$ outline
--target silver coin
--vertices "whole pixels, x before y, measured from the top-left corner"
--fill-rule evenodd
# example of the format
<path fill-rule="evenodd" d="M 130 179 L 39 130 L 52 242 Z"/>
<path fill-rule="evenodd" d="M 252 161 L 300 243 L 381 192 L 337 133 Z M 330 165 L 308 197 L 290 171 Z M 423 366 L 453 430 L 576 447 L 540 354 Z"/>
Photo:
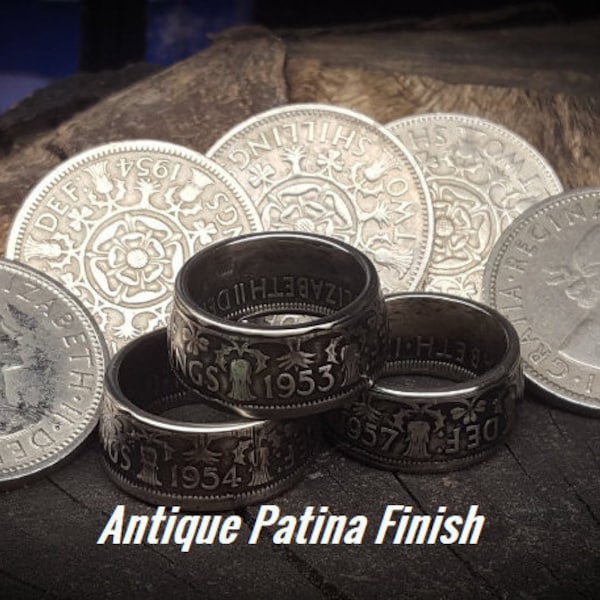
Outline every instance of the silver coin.
<path fill-rule="evenodd" d="M 414 155 L 424 173 L 433 199 L 435 226 L 433 249 L 425 279 L 424 289 L 480 299 L 481 283 L 486 260 L 500 234 L 516 217 L 533 204 L 562 191 L 563 187 L 551 166 L 529 143 L 505 127 L 481 118 L 451 113 L 432 113 L 402 119 L 388 124 L 390 131 L 399 138 Z"/>
<path fill-rule="evenodd" d="M 233 178 L 211 160 L 186 148 L 165 142 L 142 140 L 117 142 L 97 147 L 71 158 L 48 174 L 29 194 L 14 221 L 8 239 L 7 256 L 32 265 L 65 284 L 90 310 L 103 331 L 111 354 L 137 335 L 166 325 L 175 275 L 188 257 L 213 241 L 261 229 L 254 205 Z"/>
<path fill-rule="evenodd" d="M 538 391 L 566 407 L 600 416 L 600 188 L 568 191 L 531 208 L 515 220 L 497 242 L 486 266 L 484 280 L 484 299 L 507 317 L 519 332 L 525 375 Z"/>
<path fill-rule="evenodd" d="M 61 462 L 81 444 L 96 425 L 102 395 L 106 353 L 103 339 L 92 317 L 75 298 L 56 282 L 29 267 L 0 259 L 0 487 L 6 487 L 18 484 Z"/>
<path fill-rule="evenodd" d="M 234 175 L 254 201 L 265 230 L 293 230 L 329 235 L 353 245 L 367 254 L 376 264 L 384 291 L 413 290 L 420 284 L 431 250 L 433 227 L 431 199 L 421 171 L 408 151 L 382 126 L 361 114 L 330 106 L 314 104 L 297 104 L 274 109 L 255 116 L 237 126 L 220 139 L 207 153 Z"/>

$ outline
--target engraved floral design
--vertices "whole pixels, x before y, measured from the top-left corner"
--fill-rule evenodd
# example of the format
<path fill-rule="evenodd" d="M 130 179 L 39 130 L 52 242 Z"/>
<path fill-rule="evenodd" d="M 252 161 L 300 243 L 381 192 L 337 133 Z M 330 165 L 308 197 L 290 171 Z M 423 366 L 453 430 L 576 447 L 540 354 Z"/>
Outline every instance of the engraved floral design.
<path fill-rule="evenodd" d="M 324 183 L 314 177 L 304 177 L 286 181 L 283 185 L 272 188 L 267 197 L 268 202 L 263 209 L 262 218 L 267 229 L 273 227 L 317 233 L 345 238 L 345 231 L 349 235 L 355 228 L 356 219 L 346 204 L 343 191 L 328 183 Z"/>
<path fill-rule="evenodd" d="M 113 189 L 113 184 L 107 173 L 107 160 L 95 163 L 84 169 L 91 176 L 93 185 L 98 193 L 107 195 L 111 193 Z"/>
<path fill-rule="evenodd" d="M 182 252 L 179 233 L 168 231 L 163 224 L 161 229 L 157 229 L 142 216 L 125 215 L 114 223 L 96 239 L 96 243 L 88 250 L 88 258 L 94 274 L 99 283 L 105 283 L 103 291 L 108 294 L 115 303 L 139 303 L 160 297 L 168 293 L 175 274 L 181 263 Z"/>
<path fill-rule="evenodd" d="M 323 168 L 323 173 L 332 178 L 334 172 L 340 172 L 343 167 L 343 162 L 341 158 L 341 151 L 334 149 L 328 149 L 327 154 L 318 154 L 316 161 L 317 165 Z"/>
<path fill-rule="evenodd" d="M 370 182 L 374 182 L 380 179 L 385 173 L 392 165 L 392 162 L 389 156 L 384 156 L 377 159 L 372 163 L 364 169 L 364 175 L 366 180 Z"/>
<path fill-rule="evenodd" d="M 66 214 L 69 219 L 69 224 L 70 228 L 77 232 L 81 231 L 83 227 L 85 227 L 88 225 L 87 220 L 93 213 L 92 209 L 86 206 L 81 207 L 83 208 L 74 207 Z"/>
<path fill-rule="evenodd" d="M 139 191 L 141 196 L 141 203 L 144 205 L 148 205 L 150 196 L 160 190 L 161 186 L 159 182 L 152 181 L 151 179 L 147 178 L 140 177 L 137 183 L 133 189 Z"/>
<path fill-rule="evenodd" d="M 191 354 L 196 355 L 207 350 L 209 346 L 209 342 L 207 338 L 200 335 L 200 331 L 196 329 L 192 329 L 187 327 L 182 327 L 181 332 L 182 341 L 185 346 L 185 351 Z"/>
<path fill-rule="evenodd" d="M 272 183 L 272 179 L 275 174 L 275 169 L 269 164 L 262 164 L 258 163 L 250 166 L 248 170 L 250 174 L 248 179 L 251 185 L 255 187 Z"/>
<path fill-rule="evenodd" d="M 481 164 L 484 159 L 478 146 L 474 140 L 463 138 L 450 147 L 449 160 L 456 169 L 471 169 Z"/>
<path fill-rule="evenodd" d="M 431 426 L 429 421 L 417 419 L 407 423 L 406 427 L 407 437 L 407 445 L 403 455 L 409 458 L 416 459 L 423 459 L 431 456 L 428 450 L 430 439 Z"/>
<path fill-rule="evenodd" d="M 179 197 L 182 202 L 187 203 L 196 203 L 201 209 L 202 203 L 199 197 L 200 195 L 207 186 L 214 183 L 213 179 L 201 171 L 192 167 L 191 170 L 191 180 L 185 183 L 185 184 L 179 191 Z"/>
<path fill-rule="evenodd" d="M 289 351 L 277 359 L 279 366 L 285 370 L 289 370 L 295 368 L 296 370 L 309 368 L 315 361 L 314 358 L 317 354 L 303 351 L 300 348 L 300 340 L 296 340 L 295 347 L 288 343 Z"/>
<path fill-rule="evenodd" d="M 440 199 L 436 204 L 434 248 L 434 264 L 437 271 L 446 272 L 458 268 L 462 270 L 467 266 L 477 265 L 482 259 L 482 254 L 488 243 L 485 234 L 489 229 L 489 225 L 483 213 L 469 211 L 468 206 L 457 202 L 444 201 Z"/>
<path fill-rule="evenodd" d="M 214 451 L 209 448 L 210 442 L 204 434 L 198 434 L 193 443 L 193 447 L 189 450 L 182 453 L 186 462 L 196 463 L 200 463 L 208 465 L 219 463 L 219 457 L 222 456 L 222 452 Z"/>
<path fill-rule="evenodd" d="M 486 400 L 476 397 L 465 401 L 465 405 L 456 407 L 450 410 L 453 419 L 460 420 L 466 425 L 478 422 L 478 415 L 486 411 Z"/>
<path fill-rule="evenodd" d="M 253 373 L 257 373 L 266 368 L 269 358 L 265 353 L 255 348 L 250 348 L 247 342 L 240 344 L 233 341 L 229 344 L 225 345 L 216 352 L 216 363 L 228 374 L 229 384 L 227 392 L 227 396 L 235 401 L 244 402 L 255 398 L 251 388 L 253 379 L 252 380 Z"/>
<path fill-rule="evenodd" d="M 205 245 L 209 244 L 213 241 L 213 237 L 218 233 L 216 226 L 212 223 L 207 223 L 203 220 L 199 219 L 196 224 L 196 229 L 199 240 L 201 244 Z"/>
<path fill-rule="evenodd" d="M 431 276 L 427 278 L 426 285 L 426 289 L 433 291 L 433 290 L 455 295 L 462 296 L 473 299 L 477 299 L 483 276 L 483 267 L 477 267 L 465 274 L 459 274 L 452 278 L 448 278 Z"/>
<path fill-rule="evenodd" d="M 290 163 L 293 174 L 300 174 L 302 169 L 301 168 L 301 162 L 307 155 L 306 150 L 301 146 L 293 146 L 295 147 L 286 148 L 283 153 L 284 160 Z"/>
<path fill-rule="evenodd" d="M 355 416 L 369 422 L 378 422 L 383 418 L 383 413 L 370 402 L 367 394 L 363 394 L 358 401 L 355 402 L 352 406 L 352 411 Z"/>
<path fill-rule="evenodd" d="M 101 413 L 100 411 L 99 426 L 100 438 L 105 449 L 109 448 L 110 444 L 116 441 L 121 445 L 127 437 L 125 431 L 125 422 L 123 416 L 112 402 L 105 399 L 103 403 Z"/>

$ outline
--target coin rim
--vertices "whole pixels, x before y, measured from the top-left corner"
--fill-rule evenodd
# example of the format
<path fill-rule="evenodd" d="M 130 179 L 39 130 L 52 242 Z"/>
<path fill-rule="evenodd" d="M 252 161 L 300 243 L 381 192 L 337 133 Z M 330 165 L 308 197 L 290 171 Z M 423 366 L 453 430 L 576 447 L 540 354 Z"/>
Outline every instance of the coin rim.
<path fill-rule="evenodd" d="M 549 176 L 547 183 L 558 184 L 559 188 L 554 192 L 549 197 L 559 194 L 565 191 L 561 180 L 552 166 L 539 150 L 523 137 L 507 127 L 501 124 L 491 120 L 477 116 L 461 113 L 441 112 L 439 113 L 422 113 L 418 115 L 405 117 L 387 123 L 385 127 L 392 128 L 399 124 L 401 125 L 423 121 L 429 121 L 458 122 L 464 124 L 477 124 L 511 138 L 525 150 L 531 153 L 532 158 L 546 171 Z"/>
<path fill-rule="evenodd" d="M 46 199 L 54 187 L 69 175 L 81 168 L 88 162 L 107 156 L 129 152 L 155 152 L 186 159 L 197 164 L 211 173 L 231 190 L 247 218 L 252 232 L 260 232 L 264 229 L 253 201 L 234 177 L 215 161 L 196 151 L 180 145 L 154 139 L 141 139 L 139 140 L 123 140 L 100 145 L 78 153 L 49 171 L 28 193 L 14 217 L 8 233 L 5 253 L 6 257 L 27 265 L 23 258 L 23 244 L 25 240 L 25 231 L 30 224 L 33 215 Z M 104 304 L 106 301 L 91 283 L 86 273 L 85 281 Z M 108 302 L 111 308 L 124 310 L 123 308 Z M 109 341 L 117 343 L 112 335 Z M 195 254 L 191 248 L 189 257 Z M 61 279 L 55 280 L 64 285 Z M 79 265 L 84 268 L 82 260 Z"/>
<path fill-rule="evenodd" d="M 600 200 L 600 187 L 583 187 L 567 191 L 550 197 L 526 210 L 510 224 L 497 241 L 487 261 L 484 273 L 482 292 L 482 296 L 485 302 L 500 312 L 496 304 L 496 297 L 495 292 L 498 276 L 498 272 L 502 265 L 502 258 L 522 229 L 526 226 L 540 214 L 549 211 L 557 205 L 563 205 L 572 201 L 590 198 Z M 560 407 L 594 416 L 600 417 L 600 397 L 590 406 L 590 397 L 573 391 L 556 384 L 538 372 L 522 357 L 523 368 L 526 380 L 532 388 L 550 402 Z"/>
<path fill-rule="evenodd" d="M 0 261 L 0 272 L 13 272 L 20 276 L 35 282 L 40 282 L 47 291 L 56 292 L 56 296 L 63 301 L 79 317 L 79 321 L 86 330 L 97 362 L 96 388 L 90 396 L 91 403 L 82 420 L 68 438 L 53 448 L 52 454 L 39 457 L 17 467 L 0 468 L 0 488 L 11 487 L 19 484 L 34 477 L 43 475 L 47 470 L 55 467 L 68 459 L 89 437 L 98 422 L 103 396 L 103 385 L 104 371 L 108 356 L 108 350 L 103 335 L 94 319 L 86 307 L 69 291 L 60 283 L 34 268 L 22 263 L 2 257 Z M 65 448 L 69 448 L 66 453 L 60 454 Z"/>
<path fill-rule="evenodd" d="M 418 249 L 421 260 L 417 263 L 419 268 L 415 270 L 414 281 L 408 282 L 408 288 L 401 291 L 413 291 L 419 288 L 425 277 L 428 264 L 432 253 L 435 229 L 433 202 L 424 174 L 413 155 L 404 144 L 384 125 L 364 114 L 353 110 L 332 105 L 315 103 L 294 103 L 276 107 L 252 116 L 233 127 L 217 140 L 206 152 L 206 156 L 211 158 L 245 130 L 250 131 L 270 120 L 279 120 L 282 114 L 298 115 L 302 113 L 312 115 L 317 112 L 340 116 L 357 121 L 364 125 L 371 127 L 397 147 L 405 156 L 423 191 L 423 202 L 425 206 L 423 214 L 426 219 L 425 243 L 423 249 Z"/>

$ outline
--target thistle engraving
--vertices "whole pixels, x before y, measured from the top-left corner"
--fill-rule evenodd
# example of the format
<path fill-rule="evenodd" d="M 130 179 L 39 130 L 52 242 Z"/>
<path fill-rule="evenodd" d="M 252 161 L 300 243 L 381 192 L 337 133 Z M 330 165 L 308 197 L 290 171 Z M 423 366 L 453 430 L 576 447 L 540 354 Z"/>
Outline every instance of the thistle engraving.
<path fill-rule="evenodd" d="M 103 146 L 75 157 L 49 174 L 27 199 L 12 231 L 9 252 L 11 257 L 25 261 L 66 284 L 90 310 L 105 333 L 110 350 L 114 352 L 130 339 L 166 324 L 175 275 L 189 256 L 214 240 L 259 229 L 258 215 L 250 200 L 239 187 L 221 168 L 202 156 L 179 146 L 157 142 L 119 142 Z"/>
<path fill-rule="evenodd" d="M 216 144 L 208 153 L 238 179 L 254 201 L 265 229 L 305 231 L 336 237 L 356 246 L 376 262 L 384 291 L 415 289 L 418 284 L 431 249 L 432 220 L 429 193 L 412 158 L 385 130 L 358 114 L 329 107 L 300 106 L 276 109 L 255 117 Z"/>
<path fill-rule="evenodd" d="M 327 417 L 332 434 L 351 453 L 355 450 L 360 452 L 359 456 L 367 456 L 377 464 L 389 468 L 414 465 L 437 465 L 441 468 L 452 461 L 473 458 L 495 446 L 503 439 L 513 426 L 516 414 L 516 403 L 523 395 L 523 377 L 518 363 L 504 382 L 485 390 L 453 399 L 413 400 L 387 397 L 383 392 L 366 392 L 354 403 Z"/>
<path fill-rule="evenodd" d="M 465 115 L 436 113 L 401 119 L 387 125 L 413 153 L 423 171 L 432 194 L 435 222 L 433 249 L 425 281 L 425 289 L 459 295 L 475 299 L 480 297 L 485 263 L 496 241 L 507 226 L 528 207 L 545 198 L 561 191 L 562 187 L 556 175 L 538 152 L 510 130 L 486 120 Z"/>

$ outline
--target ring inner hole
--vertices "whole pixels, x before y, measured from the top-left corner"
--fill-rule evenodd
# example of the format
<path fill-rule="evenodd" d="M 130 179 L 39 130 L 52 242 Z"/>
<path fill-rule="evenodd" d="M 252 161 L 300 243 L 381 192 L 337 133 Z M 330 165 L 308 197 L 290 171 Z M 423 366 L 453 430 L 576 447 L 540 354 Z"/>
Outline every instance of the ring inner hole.
<path fill-rule="evenodd" d="M 452 383 L 468 381 L 485 373 L 500 363 L 507 351 L 507 336 L 501 323 L 479 308 L 432 298 L 415 298 L 394 302 L 388 302 L 388 317 L 390 325 L 390 349 L 383 376 L 378 383 L 387 386 L 402 387 L 406 389 L 431 389 L 440 388 Z"/>
<path fill-rule="evenodd" d="M 206 250 L 190 264 L 184 284 L 191 299 L 205 310 L 220 317 L 232 320 L 251 319 L 256 320 L 268 316 L 258 322 L 266 325 L 286 323 L 281 319 L 272 319 L 270 315 L 324 317 L 339 311 L 356 299 L 366 286 L 366 276 L 363 265 L 350 253 L 340 248 L 333 248 L 323 243 L 307 243 L 305 239 L 263 239 L 257 240 L 242 240 L 229 246 L 219 246 L 214 250 Z M 295 318 L 294 323 L 304 320 Z"/>
<path fill-rule="evenodd" d="M 177 378 L 171 369 L 168 358 L 168 349 L 166 331 L 142 337 L 137 340 L 135 350 L 127 353 L 120 364 L 117 377 L 120 390 L 131 403 L 149 413 L 173 420 L 195 423 L 217 423 L 243 421 L 243 417 L 229 415 L 225 410 L 215 408 L 206 402 L 201 400 Z"/>

